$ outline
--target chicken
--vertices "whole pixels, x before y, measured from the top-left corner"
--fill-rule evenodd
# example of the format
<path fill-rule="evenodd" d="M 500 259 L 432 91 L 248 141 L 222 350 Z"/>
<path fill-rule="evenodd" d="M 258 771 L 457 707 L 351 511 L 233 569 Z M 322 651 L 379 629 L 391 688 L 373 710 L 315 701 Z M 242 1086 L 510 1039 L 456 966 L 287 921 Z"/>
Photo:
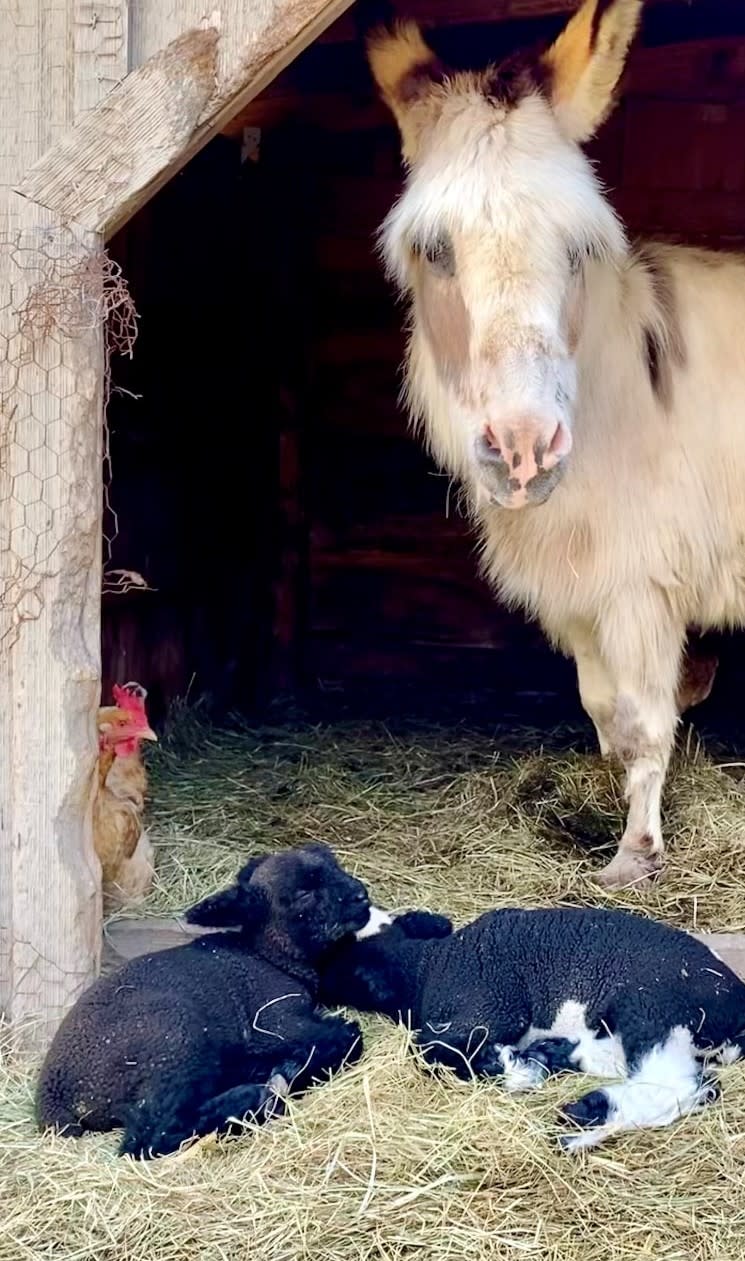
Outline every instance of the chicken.
<path fill-rule="evenodd" d="M 148 778 L 140 750 L 141 741 L 157 739 L 148 722 L 145 706 L 146 692 L 137 682 L 113 687 L 114 705 L 101 707 L 98 713 L 99 748 L 99 782 L 93 810 L 94 845 L 101 864 L 104 897 L 109 906 L 123 905 L 140 899 L 150 890 L 154 873 L 153 851 L 142 824 Z"/>

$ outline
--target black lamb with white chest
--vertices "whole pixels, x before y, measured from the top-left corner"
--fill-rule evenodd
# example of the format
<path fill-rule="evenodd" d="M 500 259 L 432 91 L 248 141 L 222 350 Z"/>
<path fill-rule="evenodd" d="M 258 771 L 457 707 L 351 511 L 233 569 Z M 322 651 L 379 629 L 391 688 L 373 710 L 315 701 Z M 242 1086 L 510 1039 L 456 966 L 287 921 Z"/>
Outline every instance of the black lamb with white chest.
<path fill-rule="evenodd" d="M 185 916 L 192 924 L 235 930 L 202 935 L 188 944 L 131 960 L 114 974 L 98 980 L 80 998 L 58 1029 L 42 1068 L 37 1099 L 39 1123 L 77 1137 L 85 1131 L 125 1127 L 120 1153 L 146 1156 L 171 1153 L 188 1137 L 232 1129 L 232 1119 L 248 1116 L 261 1122 L 282 1109 L 281 1095 L 302 1090 L 359 1057 L 363 1046 L 358 1024 L 323 1015 L 318 1010 L 319 958 L 343 936 L 364 926 L 369 916 L 369 898 L 363 885 L 340 867 L 328 846 L 311 844 L 252 860 L 239 873 L 233 886 L 197 904 Z"/>
<path fill-rule="evenodd" d="M 379 925 L 376 934 L 343 940 L 328 956 L 321 978 L 321 1000 L 383 1013 L 410 1024 L 423 1057 L 433 1065 L 450 1066 L 460 1078 L 497 1076 L 512 1092 L 538 1087 L 550 1073 L 572 1071 L 619 1079 L 568 1104 L 561 1116 L 579 1130 L 561 1138 L 566 1151 L 595 1146 L 613 1133 L 635 1128 L 663 1126 L 717 1098 L 718 1088 L 704 1064 L 733 1062 L 745 1051 L 745 984 L 702 943 L 680 930 L 625 911 L 596 909 L 504 910 L 491 911 L 457 932 L 445 917 L 414 911 Z"/>

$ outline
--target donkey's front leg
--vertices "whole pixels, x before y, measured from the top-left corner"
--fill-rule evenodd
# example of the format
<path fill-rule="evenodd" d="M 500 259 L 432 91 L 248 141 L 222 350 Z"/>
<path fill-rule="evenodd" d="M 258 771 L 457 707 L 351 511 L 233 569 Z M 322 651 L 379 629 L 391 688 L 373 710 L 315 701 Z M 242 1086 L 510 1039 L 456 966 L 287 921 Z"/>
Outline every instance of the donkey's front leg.
<path fill-rule="evenodd" d="M 677 704 L 678 679 L 685 633 L 659 618 L 640 616 L 633 626 L 623 625 L 623 634 L 606 634 L 602 654 L 617 682 L 615 705 L 607 733 L 611 750 L 623 763 L 626 773 L 625 793 L 628 803 L 627 821 L 617 855 L 597 878 L 606 888 L 617 888 L 635 884 L 658 872 L 662 866 L 664 848 L 661 825 L 661 796 L 673 746 L 678 715 Z M 603 629 L 618 631 L 618 624 Z"/>
<path fill-rule="evenodd" d="M 675 717 L 652 737 L 654 718 L 647 701 L 637 702 L 626 696 L 620 698 L 617 718 L 621 731 L 626 723 L 637 737 L 618 750 L 626 769 L 625 795 L 628 802 L 627 822 L 616 856 L 598 875 L 599 882 L 606 888 L 620 888 L 634 885 L 659 872 L 662 868 L 664 848 L 661 825 L 661 796 L 674 738 Z"/>
<path fill-rule="evenodd" d="M 590 626 L 577 624 L 565 637 L 575 661 L 581 702 L 586 713 L 594 724 L 602 757 L 606 758 L 612 752 L 608 734 L 614 711 L 616 698 L 615 683 L 604 662 L 598 646 L 597 639 Z"/>

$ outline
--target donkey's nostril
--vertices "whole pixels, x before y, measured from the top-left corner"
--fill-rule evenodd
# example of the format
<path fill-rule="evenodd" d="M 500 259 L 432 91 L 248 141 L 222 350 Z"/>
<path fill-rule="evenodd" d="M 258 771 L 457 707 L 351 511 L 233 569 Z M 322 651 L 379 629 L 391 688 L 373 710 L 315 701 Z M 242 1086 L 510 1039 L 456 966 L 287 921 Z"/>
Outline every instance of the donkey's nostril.
<path fill-rule="evenodd" d="M 486 443 L 497 455 L 501 455 L 501 446 L 498 438 L 491 426 L 487 424 L 484 430 L 484 439 Z"/>
<path fill-rule="evenodd" d="M 555 430 L 548 448 L 549 453 L 559 459 L 567 455 L 571 449 L 572 441 L 570 430 L 563 422 L 559 422 Z"/>

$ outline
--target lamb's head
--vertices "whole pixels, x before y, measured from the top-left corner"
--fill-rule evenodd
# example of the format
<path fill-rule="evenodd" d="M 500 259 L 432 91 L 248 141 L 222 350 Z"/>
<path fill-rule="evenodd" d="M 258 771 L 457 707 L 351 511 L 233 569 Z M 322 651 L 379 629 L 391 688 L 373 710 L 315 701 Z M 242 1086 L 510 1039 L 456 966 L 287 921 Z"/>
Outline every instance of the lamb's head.
<path fill-rule="evenodd" d="M 186 918 L 190 923 L 214 927 L 237 928 L 254 940 L 261 938 L 273 949 L 312 962 L 343 937 L 362 929 L 369 919 L 370 905 L 366 887 L 341 867 L 331 849 L 321 843 L 309 843 L 297 848 L 255 858 L 243 867 L 230 888 L 204 900 L 187 912 Z"/>

